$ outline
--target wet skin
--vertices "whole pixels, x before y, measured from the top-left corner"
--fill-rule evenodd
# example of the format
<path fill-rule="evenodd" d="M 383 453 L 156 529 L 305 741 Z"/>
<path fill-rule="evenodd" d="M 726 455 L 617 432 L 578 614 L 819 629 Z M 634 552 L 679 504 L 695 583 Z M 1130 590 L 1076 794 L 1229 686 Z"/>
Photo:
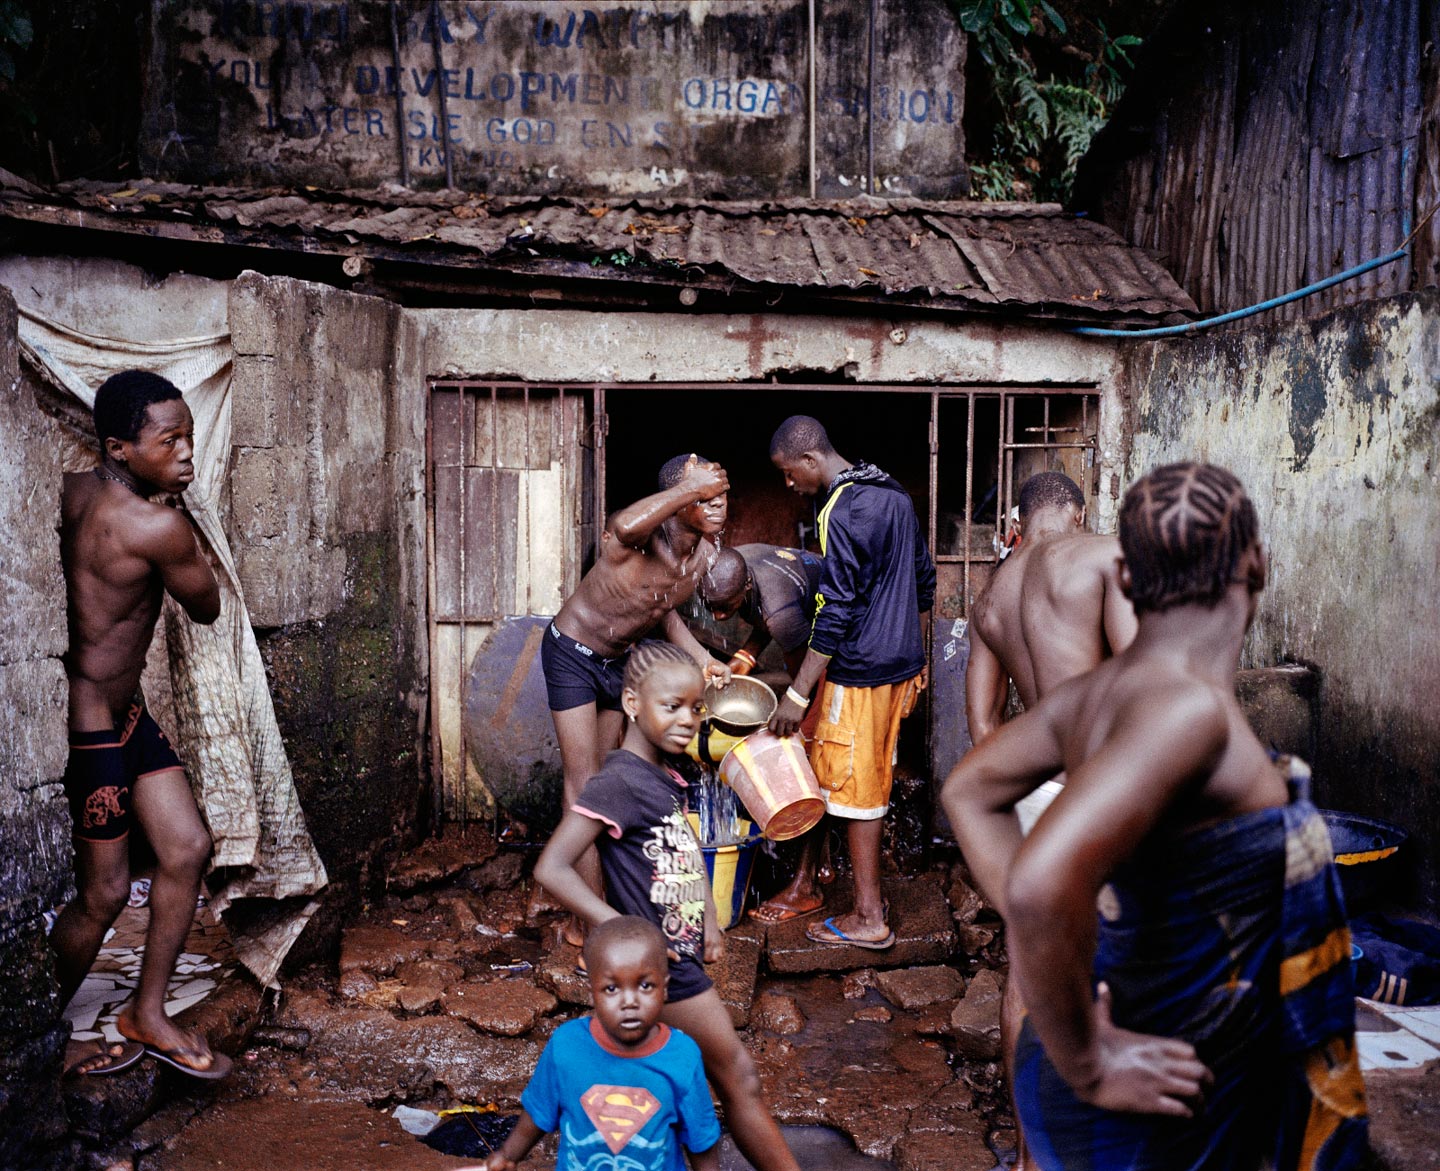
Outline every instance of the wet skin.
<path fill-rule="evenodd" d="M 194 621 L 208 625 L 219 615 L 219 590 L 190 519 L 183 512 L 143 497 L 182 493 L 193 479 L 193 421 L 182 399 L 151 404 L 136 440 L 107 439 L 103 459 L 104 479 L 91 473 L 66 475 L 62 495 L 61 552 L 67 588 L 70 646 L 65 662 L 69 685 L 69 720 L 72 731 L 105 731 L 119 727 L 136 693 L 164 593 L 169 593 Z M 210 843 L 183 771 L 177 768 L 147 776 L 133 787 L 133 813 L 153 845 L 158 863 L 151 890 L 151 918 L 137 992 L 118 1017 L 121 1034 L 174 1053 L 199 1070 L 213 1062 L 205 1039 L 174 1027 L 164 1012 L 165 989 L 191 922 Z M 108 929 L 125 905 L 129 888 L 128 841 L 90 842 L 75 838 L 77 896 L 61 913 L 52 934 L 62 999 L 68 1003 L 91 966 Z"/>
<path fill-rule="evenodd" d="M 719 550 L 715 542 L 727 519 L 728 476 L 718 464 L 701 462 L 692 455 L 678 484 L 629 506 L 611 518 L 602 535 L 598 559 L 553 620 L 561 633 L 606 657 L 615 657 L 660 625 L 666 638 L 685 649 L 722 686 L 729 681 L 729 670 L 710 656 L 692 635 L 674 608 L 689 600 Z M 589 704 L 552 713 L 561 757 L 565 806 L 568 810 L 620 737 L 620 714 Z M 598 896 L 600 889 L 599 859 L 591 850 L 580 860 L 580 869 Z M 564 941 L 576 945 L 583 941 L 579 924 L 572 922 L 562 929 Z"/>
<path fill-rule="evenodd" d="M 561 632 L 606 657 L 619 655 L 691 597 L 718 550 L 714 538 L 723 530 L 727 514 L 728 476 L 718 464 L 699 464 L 692 459 L 678 485 L 637 502 L 613 516 L 602 535 L 598 560 L 556 616 L 555 625 Z"/>
<path fill-rule="evenodd" d="M 977 881 L 1009 925 L 1012 960 L 1034 1027 L 1056 1069 L 1083 1100 L 1113 1110 L 1191 1117 L 1210 1077 L 1187 1042 L 1132 1033 L 1111 1022 L 1107 996 L 1092 997 L 1090 982 L 1095 942 L 1095 898 L 1111 870 L 1152 834 L 1174 834 L 1286 802 L 1286 786 L 1233 698 L 1234 673 L 1267 567 L 1258 542 L 1243 555 L 1238 574 L 1217 606 L 1183 605 L 1141 616 L 1135 639 L 1124 652 L 1054 690 L 963 758 L 945 784 L 941 799 Z M 1063 769 L 1068 785 L 1022 843 L 1013 803 Z"/>
<path fill-rule="evenodd" d="M 971 657 L 966 680 L 967 705 L 972 741 L 980 743 L 999 726 L 1005 704 L 1007 679 L 1013 679 L 1021 700 L 1027 708 L 1061 683 L 1088 670 L 1129 644 L 1136 628 L 1133 610 L 1117 584 L 1121 553 L 1118 538 L 1082 532 L 1084 511 L 1068 507 L 1040 509 L 1027 523 L 1021 547 L 998 568 L 975 605 L 972 617 Z"/>
<path fill-rule="evenodd" d="M 1002 724 L 1011 679 L 1027 709 L 1064 681 L 1088 671 L 1132 642 L 1136 627 L 1134 611 L 1119 586 L 1120 545 L 1117 537 L 1092 535 L 1083 531 L 1085 511 L 1072 505 L 1038 509 L 1025 519 L 1024 538 L 1019 549 L 998 567 L 974 606 L 971 625 L 971 654 L 966 675 L 966 710 L 973 743 L 984 743 Z M 1002 1001 L 1002 1051 L 1007 1080 L 1013 1083 L 1014 1053 L 1025 1014 L 1017 979 L 1007 979 Z M 1021 1130 L 1016 1171 L 1030 1168 L 1028 1147 Z"/>
<path fill-rule="evenodd" d="M 67 586 L 70 645 L 65 664 L 70 683 L 70 727 L 78 732 L 111 729 L 134 697 L 165 591 L 170 593 L 196 622 L 212 623 L 219 613 L 218 585 L 200 550 L 192 523 L 180 510 L 141 498 L 121 483 L 86 473 L 66 475 L 62 503 L 61 551 Z M 153 404 L 136 442 L 109 441 L 120 450 L 106 453 L 105 469 L 149 495 L 182 493 L 193 479 L 193 425 L 188 407 L 180 399 Z"/>

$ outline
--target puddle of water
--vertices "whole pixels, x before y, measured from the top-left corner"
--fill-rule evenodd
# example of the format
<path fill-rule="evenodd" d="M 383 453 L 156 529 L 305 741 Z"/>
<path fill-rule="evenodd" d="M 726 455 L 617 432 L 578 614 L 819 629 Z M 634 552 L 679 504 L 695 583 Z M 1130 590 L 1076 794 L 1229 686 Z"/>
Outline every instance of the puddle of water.
<path fill-rule="evenodd" d="M 892 1162 L 868 1157 L 857 1151 L 846 1136 L 835 1130 L 820 1126 L 781 1126 L 781 1132 L 803 1171 L 895 1171 Z M 735 1147 L 732 1138 L 727 1132 L 721 1141 L 720 1171 L 753 1171 L 753 1166 Z"/>

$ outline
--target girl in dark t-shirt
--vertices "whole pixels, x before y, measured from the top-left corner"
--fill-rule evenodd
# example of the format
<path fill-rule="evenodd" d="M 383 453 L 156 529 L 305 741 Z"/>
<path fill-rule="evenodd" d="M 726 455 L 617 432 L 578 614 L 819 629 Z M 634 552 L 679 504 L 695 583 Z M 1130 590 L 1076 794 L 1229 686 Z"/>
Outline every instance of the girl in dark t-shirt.
<path fill-rule="evenodd" d="M 534 877 L 577 917 L 595 925 L 623 913 L 655 921 L 666 937 L 671 960 L 663 1022 L 680 1029 L 699 1043 L 707 1074 L 720 1098 L 737 1145 L 759 1171 L 800 1171 L 762 1099 L 756 1070 L 702 964 L 719 960 L 724 946 L 699 846 L 685 816 L 685 782 L 665 764 L 666 757 L 683 753 L 704 714 L 702 673 L 686 652 L 667 642 L 643 642 L 630 653 L 620 702 L 628 721 L 621 748 L 610 754 L 565 815 L 537 863 Z M 592 843 L 598 847 L 610 904 L 593 893 L 574 866 Z"/>

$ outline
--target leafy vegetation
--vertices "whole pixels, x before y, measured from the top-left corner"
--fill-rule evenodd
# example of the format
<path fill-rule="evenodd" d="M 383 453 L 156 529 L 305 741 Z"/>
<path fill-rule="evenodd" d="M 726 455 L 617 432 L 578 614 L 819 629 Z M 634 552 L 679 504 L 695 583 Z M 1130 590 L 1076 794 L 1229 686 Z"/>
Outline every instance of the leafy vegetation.
<path fill-rule="evenodd" d="M 37 117 L 29 103 L 13 92 L 17 74 L 17 54 L 29 48 L 34 39 L 34 28 L 31 19 L 18 0 L 0 0 L 0 132 L 13 134 L 20 128 L 34 125 Z"/>
<path fill-rule="evenodd" d="M 958 21 L 972 39 L 971 69 L 983 68 L 988 86 L 984 104 L 990 116 L 991 142 L 988 151 L 972 151 L 971 172 L 973 194 L 985 200 L 1034 200 L 1063 202 L 1070 196 L 1075 166 L 1123 93 L 1126 77 L 1133 64 L 1129 53 L 1141 40 L 1133 35 L 1112 36 L 1100 19 L 1073 34 L 1062 15 L 1045 0 L 947 0 Z M 1070 39 L 1060 60 L 1069 66 L 1069 76 L 1041 76 L 1031 46 L 1036 33 Z M 1093 50 L 1074 42 L 1088 40 Z"/>

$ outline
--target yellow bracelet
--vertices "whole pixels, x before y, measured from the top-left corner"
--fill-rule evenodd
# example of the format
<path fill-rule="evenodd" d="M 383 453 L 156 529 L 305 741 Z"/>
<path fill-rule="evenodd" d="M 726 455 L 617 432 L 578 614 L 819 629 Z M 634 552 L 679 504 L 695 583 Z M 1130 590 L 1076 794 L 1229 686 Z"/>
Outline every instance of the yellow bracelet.
<path fill-rule="evenodd" d="M 810 701 L 809 697 L 801 695 L 792 686 L 787 687 L 785 695 L 787 699 L 801 707 L 807 707 Z"/>
<path fill-rule="evenodd" d="M 734 653 L 733 658 L 740 659 L 747 663 L 752 667 L 756 666 L 757 658 L 746 649 L 742 648 Z"/>

